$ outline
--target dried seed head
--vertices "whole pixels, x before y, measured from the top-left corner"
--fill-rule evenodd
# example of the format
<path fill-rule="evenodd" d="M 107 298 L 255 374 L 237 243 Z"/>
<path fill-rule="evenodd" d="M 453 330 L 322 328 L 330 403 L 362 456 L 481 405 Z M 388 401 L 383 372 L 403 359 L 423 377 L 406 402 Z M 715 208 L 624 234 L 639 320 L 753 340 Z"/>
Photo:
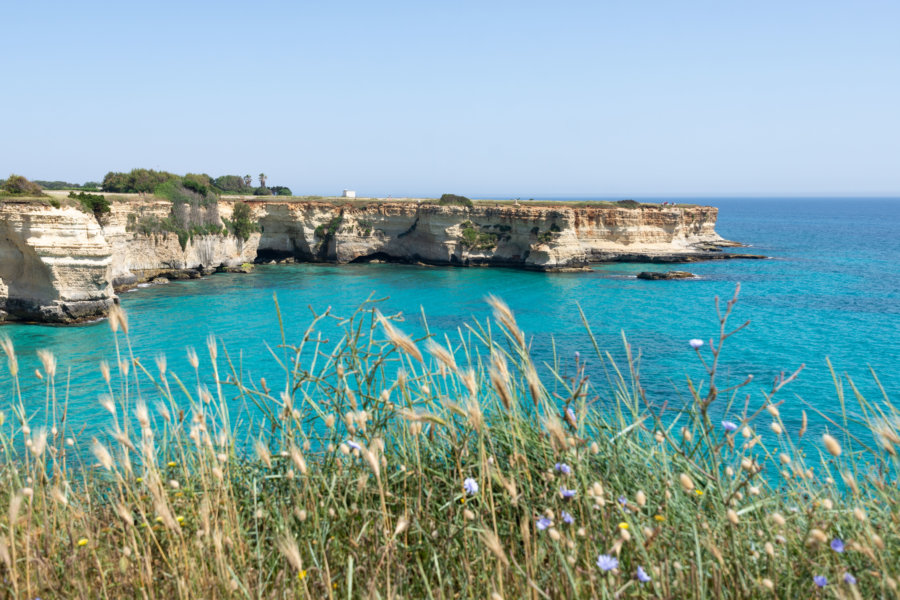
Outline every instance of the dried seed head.
<path fill-rule="evenodd" d="M 638 505 L 641 507 L 645 506 L 647 501 L 646 494 L 642 491 L 638 491 L 635 498 Z"/>
<path fill-rule="evenodd" d="M 113 467 L 113 459 L 111 455 L 104 445 L 95 438 L 93 438 L 91 451 L 106 470 L 111 471 Z"/>
<path fill-rule="evenodd" d="M 196 370 L 199 366 L 199 360 L 195 350 L 191 347 L 188 347 L 186 350 L 188 361 L 192 368 Z"/>
<path fill-rule="evenodd" d="M 378 311 L 375 311 L 376 316 L 383 328 L 391 344 L 400 349 L 401 349 L 421 363 L 424 362 L 421 353 L 415 345 L 411 338 L 396 328 Z"/>
<path fill-rule="evenodd" d="M 774 421 L 770 424 L 770 428 L 775 434 L 779 435 L 783 433 L 783 430 L 780 424 Z"/>
<path fill-rule="evenodd" d="M 781 514 L 776 512 L 771 515 L 771 518 L 774 523 L 779 526 L 783 526 L 787 523 L 785 519 Z"/>
<path fill-rule="evenodd" d="M 302 560 L 297 542 L 291 537 L 284 536 L 277 539 L 277 545 L 279 549 L 294 569 L 299 572 L 302 571 Z"/>
<path fill-rule="evenodd" d="M 18 374 L 18 364 L 12 340 L 4 333 L 0 338 L 0 345 L 7 356 L 11 376 L 14 377 Z"/>
<path fill-rule="evenodd" d="M 726 515 L 729 521 L 733 524 L 738 524 L 740 520 L 738 515 L 733 509 L 729 509 L 726 511 Z"/>
<path fill-rule="evenodd" d="M 254 447 L 257 455 L 260 460 L 265 464 L 267 468 L 271 468 L 272 464 L 271 459 L 271 455 L 267 446 L 260 440 L 256 440 L 254 443 Z"/>
<path fill-rule="evenodd" d="M 166 356 L 160 352 L 155 358 L 156 365 L 159 371 L 160 377 L 164 377 L 167 369 L 167 363 Z"/>
<path fill-rule="evenodd" d="M 57 361 L 53 353 L 47 350 L 42 349 L 37 351 L 38 356 L 42 364 L 44 371 L 49 378 L 53 378 L 55 375 L 57 365 Z"/>
<path fill-rule="evenodd" d="M 694 483 L 690 477 L 685 473 L 681 473 L 679 476 L 679 480 L 681 485 L 685 492 L 691 492 L 694 488 Z"/>
<path fill-rule="evenodd" d="M 840 456 L 842 451 L 841 447 L 839 443 L 835 438 L 828 434 L 824 434 L 822 438 L 824 444 L 827 450 L 832 456 L 836 457 Z"/>

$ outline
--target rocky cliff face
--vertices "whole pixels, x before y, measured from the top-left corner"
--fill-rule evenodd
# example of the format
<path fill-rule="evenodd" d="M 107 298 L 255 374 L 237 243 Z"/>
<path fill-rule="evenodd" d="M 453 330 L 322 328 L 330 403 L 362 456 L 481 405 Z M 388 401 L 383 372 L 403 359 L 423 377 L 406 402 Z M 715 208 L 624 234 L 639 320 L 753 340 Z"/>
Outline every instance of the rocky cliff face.
<path fill-rule="evenodd" d="M 252 234 L 249 240 L 243 241 L 231 235 L 195 235 L 186 240 L 184 246 L 176 233 L 163 231 L 152 233 L 141 232 L 141 224 L 150 221 L 163 221 L 169 216 L 172 206 L 169 201 L 152 198 L 112 203 L 112 212 L 104 220 L 103 232 L 111 247 L 112 257 L 110 278 L 117 289 L 145 281 L 157 276 L 177 271 L 194 270 L 199 273 L 210 272 L 219 267 L 236 265 L 255 261 L 259 234 Z M 231 218 L 232 202 L 221 202 L 218 207 L 219 215 L 225 218 Z"/>
<path fill-rule="evenodd" d="M 148 228 L 147 223 L 162 223 L 172 214 L 171 202 L 134 196 L 112 202 L 112 212 L 99 225 L 95 217 L 70 206 L 53 208 L 44 201 L 0 202 L 0 319 L 54 322 L 76 322 L 105 315 L 115 298 L 115 290 L 163 275 L 191 273 L 192 277 L 210 273 L 219 268 L 290 257 L 298 260 L 342 263 L 378 260 L 466 266 L 503 266 L 547 271 L 583 268 L 591 262 L 615 260 L 650 261 L 685 261 L 723 256 L 717 247 L 728 244 L 714 232 L 717 210 L 711 207 L 649 207 L 627 208 L 611 205 L 593 207 L 480 204 L 470 207 L 413 201 L 356 203 L 247 200 L 260 230 L 245 241 L 223 234 L 179 236 L 160 227 Z M 224 200 L 212 209 L 215 221 L 231 218 L 234 203 Z"/>
<path fill-rule="evenodd" d="M 0 205 L 0 315 L 2 319 L 50 322 L 73 322 L 104 316 L 112 303 L 114 295 L 109 276 L 112 259 L 109 246 L 95 219 L 74 208 L 56 209 L 39 203 L 3 201 Z"/>
<path fill-rule="evenodd" d="M 378 259 L 466 266 L 489 265 L 545 270 L 581 268 L 591 262 L 618 260 L 686 260 L 710 257 L 724 241 L 714 231 L 717 209 L 710 207 L 644 207 L 640 208 L 509 205 L 443 206 L 410 202 L 388 202 L 343 206 L 321 202 L 250 201 L 262 230 L 257 255 L 263 260 L 292 256 L 305 261 L 351 262 Z"/>

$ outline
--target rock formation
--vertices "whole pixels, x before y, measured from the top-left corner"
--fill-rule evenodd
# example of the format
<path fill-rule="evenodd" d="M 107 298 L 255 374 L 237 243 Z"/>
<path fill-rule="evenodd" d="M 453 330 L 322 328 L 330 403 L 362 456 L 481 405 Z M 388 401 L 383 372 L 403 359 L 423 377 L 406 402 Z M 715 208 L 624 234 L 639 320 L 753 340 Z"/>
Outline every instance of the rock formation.
<path fill-rule="evenodd" d="M 735 245 L 720 238 L 714 229 L 718 210 L 712 207 L 682 206 L 553 205 L 480 203 L 473 206 L 445 205 L 415 200 L 355 202 L 248 199 L 258 230 L 245 241 L 223 232 L 180 236 L 162 227 L 148 228 L 145 223 L 164 223 L 174 209 L 167 200 L 135 196 L 113 198 L 111 213 L 100 219 L 69 205 L 53 209 L 46 200 L 0 201 L 0 319 L 69 323 L 104 316 L 115 299 L 115 291 L 144 281 L 196 277 L 248 263 L 280 260 L 341 263 L 387 261 L 466 266 L 502 266 L 545 271 L 581 269 L 596 261 L 680 262 L 737 256 L 720 251 L 722 246 Z M 215 222 L 230 219 L 234 201 L 224 199 L 213 209 Z"/>

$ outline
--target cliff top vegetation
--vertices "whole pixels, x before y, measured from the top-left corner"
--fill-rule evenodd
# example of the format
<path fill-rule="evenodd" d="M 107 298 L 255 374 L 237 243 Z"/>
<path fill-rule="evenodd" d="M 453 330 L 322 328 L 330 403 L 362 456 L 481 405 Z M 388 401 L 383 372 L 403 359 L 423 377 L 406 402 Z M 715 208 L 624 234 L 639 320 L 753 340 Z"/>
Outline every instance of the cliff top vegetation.
<path fill-rule="evenodd" d="M 40 197 L 44 195 L 42 187 L 38 183 L 30 181 L 22 175 L 11 174 L 6 180 L 0 181 L 0 196 L 27 197 Z"/>

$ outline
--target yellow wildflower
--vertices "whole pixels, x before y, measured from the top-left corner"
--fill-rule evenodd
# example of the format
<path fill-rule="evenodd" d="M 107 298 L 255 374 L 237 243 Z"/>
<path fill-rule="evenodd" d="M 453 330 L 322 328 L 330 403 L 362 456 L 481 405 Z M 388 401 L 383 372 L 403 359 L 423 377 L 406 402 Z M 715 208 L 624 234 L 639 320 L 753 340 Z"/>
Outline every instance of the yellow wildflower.
<path fill-rule="evenodd" d="M 697 496 L 701 496 L 704 494 L 703 490 L 697 489 L 696 488 L 695 492 Z"/>
<path fill-rule="evenodd" d="M 77 545 L 80 547 L 86 546 L 88 543 L 88 539 L 86 538 L 81 538 L 77 541 Z"/>
<path fill-rule="evenodd" d="M 305 569 L 298 571 L 298 580 L 302 581 L 307 575 L 307 571 Z"/>
<path fill-rule="evenodd" d="M 168 467 L 176 467 L 177 465 L 178 464 L 174 461 L 169 461 L 167 464 Z"/>
<path fill-rule="evenodd" d="M 654 516 L 654 518 L 655 520 L 661 522 L 665 520 L 665 516 L 661 515 L 662 514 L 658 514 Z"/>
<path fill-rule="evenodd" d="M 625 530 L 626 530 L 629 528 L 629 524 L 626 522 L 620 522 L 618 525 L 619 528 Z"/>

